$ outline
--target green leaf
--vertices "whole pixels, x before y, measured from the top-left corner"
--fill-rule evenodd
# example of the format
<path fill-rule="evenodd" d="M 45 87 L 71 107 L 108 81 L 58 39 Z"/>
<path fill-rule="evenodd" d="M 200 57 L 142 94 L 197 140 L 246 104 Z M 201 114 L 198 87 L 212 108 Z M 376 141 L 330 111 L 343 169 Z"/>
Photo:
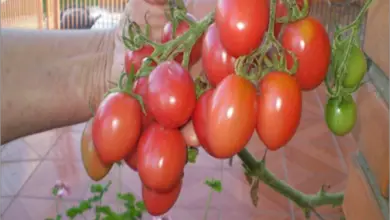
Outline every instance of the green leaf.
<path fill-rule="evenodd" d="M 61 220 L 62 218 L 62 216 L 58 214 L 57 213 L 56 220 Z"/>
<path fill-rule="evenodd" d="M 118 193 L 117 196 L 118 199 L 121 200 L 125 201 L 130 204 L 133 205 L 134 205 L 134 204 L 136 200 L 135 196 L 134 195 L 130 193 L 126 193 L 122 194 L 123 193 Z"/>
<path fill-rule="evenodd" d="M 81 214 L 79 207 L 73 207 L 69 209 L 66 211 L 67 218 L 68 216 L 70 219 L 74 219 L 77 215 Z"/>
<path fill-rule="evenodd" d="M 92 208 L 92 207 L 91 203 L 87 200 L 82 200 L 81 202 L 80 200 L 79 208 L 81 213 L 83 213 L 88 210 Z"/>
<path fill-rule="evenodd" d="M 212 179 L 210 180 L 206 180 L 205 183 L 207 185 L 213 190 L 216 192 L 221 192 L 222 190 L 222 185 L 220 180 Z"/>
<path fill-rule="evenodd" d="M 134 205 L 142 212 L 146 211 L 146 209 L 145 205 L 143 201 L 139 201 Z"/>
<path fill-rule="evenodd" d="M 95 195 L 88 199 L 88 200 L 90 203 L 99 202 L 101 201 L 101 196 L 99 195 Z"/>
<path fill-rule="evenodd" d="M 92 184 L 90 188 L 90 191 L 93 193 L 103 193 L 104 189 L 104 187 L 100 184 Z"/>
<path fill-rule="evenodd" d="M 52 195 L 56 197 L 58 194 L 59 188 L 56 186 L 55 185 L 52 189 Z"/>
<path fill-rule="evenodd" d="M 122 219 L 120 215 L 119 215 L 113 211 L 112 210 L 110 206 L 96 206 L 96 213 L 101 213 L 106 215 L 106 218 L 103 219 L 114 220 L 120 220 Z"/>
<path fill-rule="evenodd" d="M 123 165 L 122 161 L 118 161 L 117 163 L 116 161 L 117 166 L 119 166 L 119 167 Z"/>
<path fill-rule="evenodd" d="M 187 154 L 188 162 L 191 163 L 196 163 L 196 160 L 199 153 L 198 149 L 193 147 L 188 147 L 187 150 Z"/>

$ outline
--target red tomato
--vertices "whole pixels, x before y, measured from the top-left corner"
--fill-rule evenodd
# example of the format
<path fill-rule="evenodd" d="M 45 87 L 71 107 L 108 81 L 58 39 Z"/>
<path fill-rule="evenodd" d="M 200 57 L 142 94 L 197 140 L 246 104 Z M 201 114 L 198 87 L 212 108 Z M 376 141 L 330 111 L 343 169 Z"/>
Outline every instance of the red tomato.
<path fill-rule="evenodd" d="M 253 84 L 249 81 L 235 74 L 233 74 L 226 77 L 216 88 L 210 100 L 208 110 L 207 134 L 208 150 L 217 158 L 230 158 L 243 149 L 250 139 L 255 129 L 256 123 L 256 90 Z"/>
<path fill-rule="evenodd" d="M 147 114 L 142 113 L 142 128 L 144 129 L 152 123 L 154 119 L 152 115 L 152 114 L 149 113 L 149 110 L 147 106 L 147 101 L 148 83 L 148 77 L 141 77 L 135 81 L 133 89 L 134 93 L 135 93 L 141 96 L 143 100 L 146 113 Z"/>
<path fill-rule="evenodd" d="M 212 152 L 208 150 L 207 135 L 207 130 L 206 132 L 207 127 L 208 117 L 207 118 L 208 112 L 208 108 L 214 89 L 210 89 L 202 94 L 199 98 L 197 102 L 193 113 L 192 118 L 193 123 L 195 132 L 198 138 L 198 140 L 201 146 L 202 146 L 211 156 Z"/>
<path fill-rule="evenodd" d="M 191 52 L 190 57 L 189 66 L 191 66 L 197 62 L 200 58 L 202 54 L 202 38 L 204 37 L 200 37 L 196 43 L 194 45 Z M 161 39 L 162 43 L 165 43 L 171 40 L 172 40 L 172 34 L 173 26 L 171 22 L 167 22 L 169 23 L 166 23 L 163 30 L 162 37 Z M 176 31 L 176 37 L 180 36 L 187 32 L 190 28 L 189 24 L 184 21 L 181 21 L 178 25 Z M 178 62 L 181 63 L 183 59 L 183 54 L 181 53 L 174 59 Z M 196 18 L 192 15 L 188 13 L 187 12 L 187 16 L 191 21 L 196 21 Z"/>
<path fill-rule="evenodd" d="M 95 146 L 92 139 L 92 126 L 93 118 L 91 118 L 87 123 L 83 131 L 81 139 L 81 155 L 83 164 L 86 171 L 88 175 L 91 179 L 95 181 L 99 181 L 105 177 L 108 174 L 112 167 L 112 164 L 108 165 L 104 164 L 101 160 L 97 152 L 96 151 Z"/>
<path fill-rule="evenodd" d="M 176 128 L 182 126 L 187 122 L 191 115 L 195 106 L 196 101 L 195 86 L 190 73 L 181 66 L 181 65 L 174 61 L 166 61 L 161 63 L 149 74 L 149 83 L 147 97 L 148 107 L 151 113 L 155 118 L 156 121 L 165 127 L 170 128 Z"/>
<path fill-rule="evenodd" d="M 199 147 L 200 144 L 194 129 L 194 126 L 192 121 L 190 121 L 185 125 L 180 129 L 180 130 L 182 134 L 187 146 L 192 147 Z"/>
<path fill-rule="evenodd" d="M 160 216 L 166 213 L 173 207 L 177 200 L 179 196 L 182 186 L 182 181 L 180 181 L 171 191 L 163 193 L 154 191 L 145 186 L 142 187 L 142 196 L 146 209 L 150 215 L 155 216 Z"/>
<path fill-rule="evenodd" d="M 187 147 L 183 137 L 178 129 L 171 129 L 165 128 L 157 123 L 153 123 L 142 134 L 138 144 L 138 161 L 137 165 L 140 178 L 144 185 L 159 192 L 165 192 L 169 191 L 178 183 L 182 176 L 187 157 Z"/>
<path fill-rule="evenodd" d="M 127 51 L 125 54 L 125 69 L 126 73 L 130 73 L 131 71 L 132 65 L 134 68 L 134 72 L 137 72 L 141 66 L 144 59 L 149 56 L 153 53 L 154 49 L 152 46 L 148 45 L 144 45 L 141 49 L 134 51 Z"/>
<path fill-rule="evenodd" d="M 136 149 L 135 151 L 130 153 L 124 160 L 125 162 L 132 170 L 137 171 L 137 165 L 138 157 L 138 153 Z"/>
<path fill-rule="evenodd" d="M 300 121 L 302 108 L 302 100 L 300 88 L 295 78 L 283 72 L 270 72 L 259 83 L 259 93 L 257 105 L 258 112 L 257 115 L 257 126 L 256 130 L 260 139 L 262 140 L 266 147 L 270 150 L 276 150 L 288 143 L 295 133 Z"/>
<path fill-rule="evenodd" d="M 124 93 L 112 93 L 105 98 L 96 111 L 92 129 L 93 142 L 95 143 L 96 149 L 102 161 L 106 164 L 111 164 L 121 160 L 131 152 L 134 150 L 141 131 L 141 107 L 138 101 L 129 95 Z"/>
<path fill-rule="evenodd" d="M 220 34 L 221 42 L 224 47 L 229 54 L 235 57 L 237 57 L 248 54 L 259 47 L 262 41 L 264 33 L 265 33 L 268 27 L 269 16 L 268 1 L 266 0 L 218 0 L 215 17 L 215 21 Z"/>
<path fill-rule="evenodd" d="M 169 0 L 143 0 L 148 3 L 148 4 L 161 6 L 165 5 L 168 1 Z"/>
<path fill-rule="evenodd" d="M 276 18 L 280 18 L 284 17 L 288 15 L 288 10 L 284 4 L 282 0 L 278 0 L 277 2 L 276 9 Z M 274 34 L 277 38 L 281 30 L 283 24 L 275 22 L 274 33 Z M 302 9 L 304 4 L 304 0 L 296 0 L 296 3 L 300 9 Z M 310 0 L 308 0 L 309 6 L 309 10 L 310 8 Z"/>
<path fill-rule="evenodd" d="M 236 59 L 228 54 L 225 49 L 222 45 L 219 36 L 218 30 L 215 23 L 209 27 L 204 39 L 202 51 L 202 65 L 206 74 L 207 79 L 212 86 L 215 86 L 227 76 L 235 72 L 235 61 Z"/>
<path fill-rule="evenodd" d="M 326 31 L 319 21 L 311 17 L 304 18 L 305 19 L 286 25 L 281 38 L 281 42 L 283 47 L 293 52 L 297 57 L 299 63 L 297 72 L 295 76 L 297 79 L 298 83 L 303 90 L 312 90 L 321 84 L 325 78 L 330 63 L 331 49 L 329 37 Z M 292 56 L 286 55 L 288 68 L 291 68 L 293 64 Z"/>

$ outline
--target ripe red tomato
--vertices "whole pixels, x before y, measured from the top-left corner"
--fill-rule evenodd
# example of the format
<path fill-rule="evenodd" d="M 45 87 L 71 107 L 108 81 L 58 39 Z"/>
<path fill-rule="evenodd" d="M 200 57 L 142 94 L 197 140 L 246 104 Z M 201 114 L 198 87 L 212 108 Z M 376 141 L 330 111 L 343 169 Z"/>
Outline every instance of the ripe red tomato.
<path fill-rule="evenodd" d="M 179 184 L 176 184 L 173 189 L 168 192 L 163 193 L 154 191 L 150 189 L 145 186 L 142 187 L 142 196 L 146 209 L 150 215 L 155 216 L 160 216 L 166 213 L 173 207 L 177 200 L 179 196 L 182 186 L 182 181 L 180 181 Z"/>
<path fill-rule="evenodd" d="M 208 112 L 209 102 L 210 102 L 214 89 L 210 89 L 202 94 L 199 98 L 197 102 L 193 113 L 192 118 L 193 123 L 195 132 L 198 138 L 198 140 L 201 146 L 202 146 L 211 156 L 212 152 L 208 150 L 207 135 L 207 130 L 206 132 L 207 127 L 208 117 L 207 118 Z"/>
<path fill-rule="evenodd" d="M 300 88 L 295 78 L 283 72 L 270 72 L 259 83 L 259 92 L 257 104 L 258 113 L 257 114 L 257 125 L 256 130 L 259 137 L 269 150 L 276 150 L 285 145 L 292 138 L 295 133 L 300 121 L 302 108 L 302 100 Z"/>
<path fill-rule="evenodd" d="M 154 49 L 152 46 L 148 45 L 144 45 L 141 49 L 134 51 L 130 51 L 130 50 L 125 53 L 125 69 L 126 73 L 130 73 L 131 71 L 132 65 L 134 69 L 134 72 L 137 72 L 141 66 L 144 59 L 149 56 L 153 53 Z"/>
<path fill-rule="evenodd" d="M 96 146 L 96 149 L 102 161 L 106 164 L 111 164 L 121 160 L 131 152 L 134 150 L 141 131 L 141 107 L 138 101 L 129 95 L 124 93 L 112 93 L 105 98 L 96 111 L 92 129 L 93 140 Z"/>
<path fill-rule="evenodd" d="M 165 128 L 157 123 L 153 123 L 142 134 L 138 144 L 138 161 L 137 165 L 140 178 L 144 185 L 151 189 L 161 192 L 165 192 L 169 191 L 178 183 L 182 176 L 187 157 L 187 147 L 183 137 L 178 129 L 171 129 Z"/>
<path fill-rule="evenodd" d="M 168 1 L 169 0 L 143 0 L 146 2 L 152 5 L 162 6 L 166 4 Z"/>
<path fill-rule="evenodd" d="M 202 65 L 209 83 L 213 86 L 215 86 L 227 76 L 235 72 L 235 61 L 236 59 L 228 54 L 225 49 L 222 45 L 219 36 L 218 30 L 215 23 L 209 27 L 204 39 L 202 51 Z"/>
<path fill-rule="evenodd" d="M 197 62 L 200 58 L 202 54 L 202 40 L 203 36 L 198 39 L 198 40 L 194 45 L 190 54 L 190 57 L 189 66 L 191 66 Z M 166 23 L 163 30 L 162 37 L 161 39 L 162 43 L 165 43 L 171 40 L 172 40 L 172 34 L 173 26 L 171 22 L 167 22 L 169 23 Z M 190 28 L 189 24 L 184 21 L 181 21 L 178 25 L 176 29 L 176 37 L 180 36 L 187 32 Z M 183 59 L 183 54 L 181 53 L 174 59 L 178 62 L 181 63 Z M 192 21 L 196 21 L 196 18 L 191 14 L 187 13 L 187 17 Z"/>
<path fill-rule="evenodd" d="M 134 150 L 136 151 L 130 153 L 124 160 L 125 162 L 132 170 L 137 171 L 138 154 L 137 150 Z"/>
<path fill-rule="evenodd" d="M 276 6 L 276 13 L 275 15 L 276 19 L 284 17 L 288 15 L 288 9 L 284 4 L 282 0 L 278 0 Z M 281 30 L 283 24 L 279 23 L 278 24 L 275 20 L 274 33 L 274 34 L 277 38 Z M 304 0 L 296 0 L 296 3 L 300 9 L 302 9 L 304 4 Z M 309 10 L 310 8 L 310 0 L 308 0 L 309 6 Z"/>
<path fill-rule="evenodd" d="M 105 177 L 108 174 L 112 167 L 112 164 L 107 165 L 102 162 L 97 152 L 96 151 L 95 146 L 92 139 L 92 126 L 93 118 L 91 118 L 87 123 L 82 134 L 81 143 L 81 151 L 82 161 L 85 169 L 88 175 L 91 179 L 95 181 L 99 181 Z"/>
<path fill-rule="evenodd" d="M 182 126 L 187 122 L 191 115 L 195 106 L 196 101 L 195 86 L 190 73 L 181 66 L 181 65 L 174 61 L 166 61 L 159 64 L 149 75 L 149 83 L 147 97 L 148 107 L 151 113 L 155 118 L 156 121 L 165 127 L 170 128 L 176 128 Z"/>
<path fill-rule="evenodd" d="M 281 42 L 283 47 L 293 52 L 297 57 L 299 64 L 295 77 L 297 78 L 298 83 L 303 90 L 312 90 L 321 84 L 325 78 L 330 63 L 331 49 L 329 38 L 326 31 L 319 21 L 311 17 L 307 17 L 302 20 L 286 25 L 281 38 Z M 293 60 L 291 56 L 287 55 L 287 64 L 290 69 L 293 65 Z"/>
<path fill-rule="evenodd" d="M 231 157 L 243 149 L 250 139 L 255 129 L 256 123 L 256 90 L 253 84 L 249 81 L 235 74 L 233 74 L 226 77 L 216 88 L 210 100 L 208 111 L 207 134 L 208 150 L 212 152 L 212 156 L 223 159 Z"/>
<path fill-rule="evenodd" d="M 264 33 L 265 33 L 268 27 L 269 16 L 268 1 L 264 0 L 218 0 L 215 16 L 216 24 L 220 34 L 221 42 L 224 47 L 229 54 L 235 57 L 237 57 L 248 54 L 259 47 L 262 41 Z"/>
<path fill-rule="evenodd" d="M 142 128 L 143 130 L 152 123 L 154 119 L 147 106 L 147 101 L 148 83 L 148 77 L 142 77 L 138 79 L 134 82 L 133 92 L 141 96 L 143 100 L 144 104 L 144 109 L 145 107 L 146 114 L 142 113 Z"/>

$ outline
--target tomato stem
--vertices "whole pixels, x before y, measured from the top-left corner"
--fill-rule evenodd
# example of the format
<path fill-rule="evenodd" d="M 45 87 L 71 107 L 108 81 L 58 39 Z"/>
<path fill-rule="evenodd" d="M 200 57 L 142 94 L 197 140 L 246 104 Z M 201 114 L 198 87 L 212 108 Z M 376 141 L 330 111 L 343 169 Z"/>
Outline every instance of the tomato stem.
<path fill-rule="evenodd" d="M 253 177 L 257 178 L 277 192 L 283 195 L 294 202 L 297 206 L 303 209 L 308 209 L 312 210 L 316 207 L 324 205 L 329 205 L 338 206 L 342 204 L 344 197 L 344 192 L 334 193 L 329 193 L 324 191 L 322 187 L 318 194 L 306 194 L 292 187 L 284 181 L 279 179 L 270 171 L 266 167 L 266 163 L 262 164 L 261 161 L 257 161 L 247 149 L 244 149 L 238 153 L 239 157 L 249 170 L 254 174 Z"/>

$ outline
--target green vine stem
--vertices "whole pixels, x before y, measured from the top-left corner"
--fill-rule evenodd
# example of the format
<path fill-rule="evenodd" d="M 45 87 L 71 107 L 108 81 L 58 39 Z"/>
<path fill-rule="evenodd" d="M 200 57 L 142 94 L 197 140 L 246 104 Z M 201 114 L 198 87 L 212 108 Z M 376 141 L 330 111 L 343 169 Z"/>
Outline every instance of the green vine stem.
<path fill-rule="evenodd" d="M 343 58 L 341 63 L 332 62 L 329 72 L 325 80 L 325 84 L 327 88 L 328 94 L 331 97 L 338 97 L 351 94 L 357 90 L 361 86 L 359 85 L 355 88 L 351 89 L 347 89 L 343 88 L 343 82 L 346 76 L 347 62 L 351 53 L 352 48 L 353 44 L 358 45 L 358 42 L 356 42 L 357 36 L 359 32 L 361 23 L 364 16 L 369 7 L 373 0 L 367 0 L 358 15 L 352 23 L 346 26 L 341 28 L 337 28 L 334 37 L 332 45 L 332 59 L 338 58 L 339 55 Z M 333 76 L 334 83 L 330 83 L 330 77 Z M 343 49 L 340 55 L 340 46 Z M 348 36 L 342 36 L 346 34 Z M 346 46 L 345 50 L 344 48 L 345 44 Z"/>
<path fill-rule="evenodd" d="M 279 179 L 270 171 L 266 168 L 265 164 L 265 160 L 257 161 L 247 149 L 245 149 L 238 153 L 239 157 L 248 169 L 249 175 L 259 179 L 265 184 L 267 185 L 277 192 L 283 195 L 294 202 L 297 206 L 305 210 L 308 209 L 312 209 L 319 206 L 326 205 L 340 206 L 343 202 L 344 194 L 342 193 L 330 193 L 326 192 L 322 187 L 317 194 L 306 194 L 292 187 L 285 182 Z"/>

